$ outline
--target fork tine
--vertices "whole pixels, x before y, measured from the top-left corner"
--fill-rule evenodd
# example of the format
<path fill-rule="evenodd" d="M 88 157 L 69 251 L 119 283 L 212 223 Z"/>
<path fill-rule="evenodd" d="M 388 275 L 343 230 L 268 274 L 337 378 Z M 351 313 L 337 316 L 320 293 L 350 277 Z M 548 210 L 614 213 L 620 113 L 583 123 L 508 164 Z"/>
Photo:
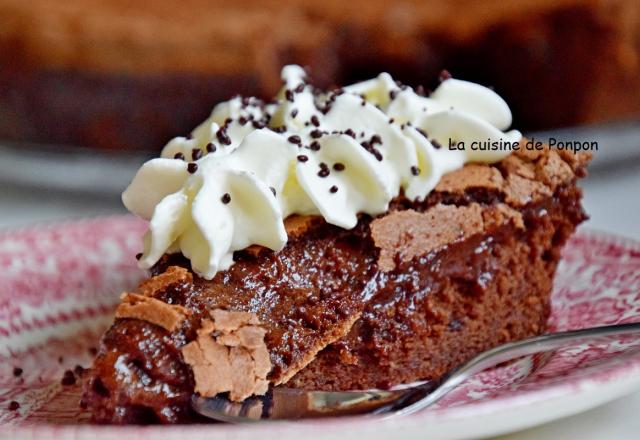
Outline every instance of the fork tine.
<path fill-rule="evenodd" d="M 386 407 L 408 393 L 410 389 L 389 390 L 347 391 L 309 391 L 276 387 L 263 396 L 252 397 L 240 402 L 232 402 L 224 395 L 220 395 L 210 398 L 206 398 L 196 395 L 192 396 L 191 404 L 194 410 L 204 416 L 216 420 L 233 423 L 246 423 L 271 419 L 275 420 L 308 418 L 371 413 Z"/>

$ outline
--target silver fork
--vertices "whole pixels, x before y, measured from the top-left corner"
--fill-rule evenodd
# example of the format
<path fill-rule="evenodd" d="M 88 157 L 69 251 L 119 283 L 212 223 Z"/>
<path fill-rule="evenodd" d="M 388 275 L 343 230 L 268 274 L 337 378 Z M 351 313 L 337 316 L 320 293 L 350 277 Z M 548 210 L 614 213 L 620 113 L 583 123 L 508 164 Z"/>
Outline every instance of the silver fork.
<path fill-rule="evenodd" d="M 552 351 L 571 344 L 590 343 L 625 335 L 634 335 L 640 338 L 640 323 L 631 323 L 596 327 L 579 330 L 548 334 L 502 345 L 484 352 L 448 374 L 437 383 L 429 382 L 421 382 L 388 390 L 342 391 L 314 391 L 275 387 L 264 396 L 253 397 L 239 403 L 230 401 L 223 395 L 207 398 L 196 395 L 192 396 L 191 405 L 196 412 L 208 418 L 225 422 L 237 423 L 254 422 L 267 419 L 273 420 L 294 419 L 360 414 L 384 415 L 388 417 L 405 416 L 426 408 L 437 402 L 468 379 L 480 372 L 504 362 L 525 356 Z M 634 353 L 640 352 L 640 347 L 631 347 Z"/>

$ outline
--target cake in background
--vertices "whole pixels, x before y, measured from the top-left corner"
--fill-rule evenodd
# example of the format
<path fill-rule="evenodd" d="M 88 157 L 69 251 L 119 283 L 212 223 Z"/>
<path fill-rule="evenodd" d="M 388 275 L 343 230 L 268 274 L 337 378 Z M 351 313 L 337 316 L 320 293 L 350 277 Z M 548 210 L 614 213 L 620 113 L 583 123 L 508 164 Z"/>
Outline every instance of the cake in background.
<path fill-rule="evenodd" d="M 640 4 L 635 0 L 449 0 L 409 1 L 355 0 L 243 1 L 201 0 L 126 2 L 121 0 L 61 2 L 49 0 L 0 0 L 0 140 L 89 146 L 94 148 L 158 150 L 166 139 L 185 132 L 208 115 L 212 105 L 236 93 L 269 97 L 277 90 L 281 66 L 288 63 L 308 65 L 320 86 L 349 83 L 386 71 L 412 86 L 434 77 L 446 66 L 456 77 L 493 85 L 512 105 L 516 124 L 523 129 L 549 128 L 637 115 L 640 111 Z"/>

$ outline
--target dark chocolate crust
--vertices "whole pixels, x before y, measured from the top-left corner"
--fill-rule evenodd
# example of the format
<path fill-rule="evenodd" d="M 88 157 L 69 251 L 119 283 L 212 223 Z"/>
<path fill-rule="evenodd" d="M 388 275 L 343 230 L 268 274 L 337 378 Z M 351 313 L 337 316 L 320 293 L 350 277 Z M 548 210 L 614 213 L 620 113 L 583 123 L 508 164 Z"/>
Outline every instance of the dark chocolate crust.
<path fill-rule="evenodd" d="M 186 307 L 192 314 L 173 333 L 139 319 L 117 319 L 105 335 L 90 373 L 84 377 L 84 403 L 92 413 L 94 421 L 104 423 L 183 423 L 197 419 L 187 405 L 194 388 L 193 374 L 183 360 L 179 349 L 194 339 L 200 320 L 215 308 L 255 313 L 267 331 L 265 341 L 274 367 L 268 378 L 272 383 L 304 388 L 329 389 L 385 388 L 400 383 L 426 379 L 435 380 L 454 367 L 487 348 L 544 332 L 549 312 L 551 285 L 563 245 L 579 223 L 586 218 L 580 204 L 581 192 L 575 181 L 583 174 L 588 157 L 546 151 L 534 153 L 518 153 L 493 166 L 469 166 L 444 178 L 424 202 L 394 201 L 389 214 L 373 219 L 364 215 L 355 230 L 346 231 L 322 222 L 316 222 L 303 233 L 293 236 L 281 252 L 257 249 L 236 254 L 236 263 L 209 282 L 194 276 L 192 281 L 171 281 L 153 292 L 154 297 L 166 303 Z M 455 217 L 472 209 L 499 221 L 481 223 L 465 235 L 453 227 L 443 244 L 434 247 L 425 241 L 425 252 L 409 259 L 399 247 L 392 270 L 381 270 L 380 253 L 373 230 L 377 221 L 410 209 L 419 214 L 445 213 L 433 219 L 436 225 L 457 221 Z M 179 255 L 166 256 L 154 269 L 154 274 L 162 274 L 174 265 L 188 267 L 188 262 Z"/>

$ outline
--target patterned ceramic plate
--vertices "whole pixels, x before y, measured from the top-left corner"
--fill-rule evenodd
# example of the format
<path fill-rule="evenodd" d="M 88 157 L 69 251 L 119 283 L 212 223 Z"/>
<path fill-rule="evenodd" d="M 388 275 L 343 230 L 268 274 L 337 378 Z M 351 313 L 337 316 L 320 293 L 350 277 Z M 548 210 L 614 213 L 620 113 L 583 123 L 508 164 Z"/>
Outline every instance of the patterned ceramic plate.
<path fill-rule="evenodd" d="M 135 266 L 133 255 L 137 252 L 144 225 L 132 217 L 119 216 L 5 232 L 0 235 L 0 435 L 12 438 L 43 437 L 95 439 L 123 436 L 127 438 L 223 438 L 298 439 L 305 436 L 328 438 L 358 435 L 368 438 L 475 438 L 509 432 L 582 411 L 632 391 L 640 386 L 640 354 L 631 348 L 640 341 L 616 340 L 602 345 L 573 347 L 543 358 L 524 359 L 479 375 L 440 403 L 437 407 L 401 420 L 374 420 L 363 417 L 243 426 L 217 425 L 196 425 L 184 427 L 110 427 L 89 425 L 87 415 L 78 408 L 79 389 L 70 374 L 62 385 L 63 372 L 79 365 L 88 366 L 99 336 L 108 324 L 119 292 L 134 286 L 143 275 Z M 640 243 L 582 229 L 567 246 L 555 282 L 551 323 L 553 330 L 574 329 L 598 325 L 640 321 Z"/>

